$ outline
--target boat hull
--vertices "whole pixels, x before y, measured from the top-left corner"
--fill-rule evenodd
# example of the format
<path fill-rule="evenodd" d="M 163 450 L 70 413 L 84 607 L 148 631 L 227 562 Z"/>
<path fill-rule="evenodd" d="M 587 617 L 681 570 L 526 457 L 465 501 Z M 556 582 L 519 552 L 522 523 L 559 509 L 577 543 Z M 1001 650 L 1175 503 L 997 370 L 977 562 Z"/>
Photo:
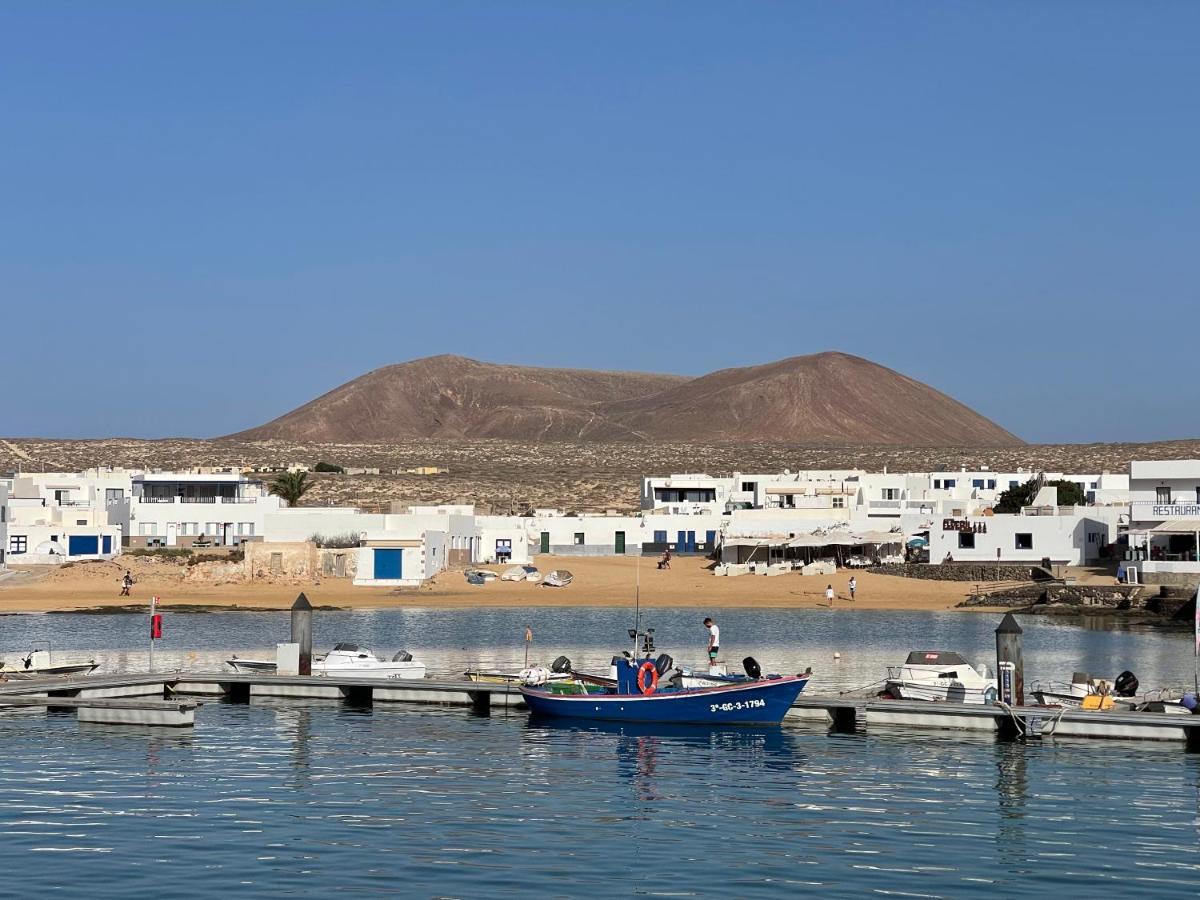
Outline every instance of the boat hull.
<path fill-rule="evenodd" d="M 717 725 L 768 725 L 780 723 L 808 682 L 806 677 L 787 676 L 775 679 L 767 679 L 746 684 L 693 690 L 661 691 L 649 695 L 621 694 L 558 695 L 536 688 L 522 687 L 521 692 L 528 707 L 535 715 L 586 720 L 627 722 Z"/>

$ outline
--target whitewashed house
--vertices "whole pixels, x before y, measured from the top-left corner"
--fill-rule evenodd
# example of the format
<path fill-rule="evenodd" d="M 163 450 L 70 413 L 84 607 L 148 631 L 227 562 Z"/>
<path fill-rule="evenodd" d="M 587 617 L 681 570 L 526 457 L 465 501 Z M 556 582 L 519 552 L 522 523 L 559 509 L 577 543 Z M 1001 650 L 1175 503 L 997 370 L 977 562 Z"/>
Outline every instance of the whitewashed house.
<path fill-rule="evenodd" d="M 109 525 L 105 508 L 90 500 L 63 500 L 56 502 L 38 494 L 33 485 L 23 477 L 16 477 L 6 491 L 3 509 L 5 555 L 8 563 L 39 564 L 59 564 L 69 561 L 112 558 L 121 553 L 121 531 L 118 525 Z"/>
<path fill-rule="evenodd" d="M 1127 564 L 1137 569 L 1142 581 L 1161 584 L 1194 585 L 1200 577 L 1200 460 L 1172 460 L 1168 461 L 1132 461 L 1130 468 L 1130 513 Z"/>
<path fill-rule="evenodd" d="M 280 510 L 283 501 L 269 493 L 263 482 L 245 477 L 239 473 L 146 472 L 132 478 L 132 495 L 123 502 L 114 505 L 131 547 L 161 546 L 165 547 L 230 546 L 263 536 L 266 516 Z"/>

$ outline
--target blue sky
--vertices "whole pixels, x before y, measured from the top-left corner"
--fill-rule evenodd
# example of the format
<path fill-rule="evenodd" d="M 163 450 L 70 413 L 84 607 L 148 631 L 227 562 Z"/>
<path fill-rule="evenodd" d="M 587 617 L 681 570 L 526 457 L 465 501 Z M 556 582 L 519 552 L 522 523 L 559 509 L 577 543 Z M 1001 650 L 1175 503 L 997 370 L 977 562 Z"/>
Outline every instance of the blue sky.
<path fill-rule="evenodd" d="M 348 2 L 62 3 L 41 1 L 0 5 L 0 311 L 6 391 L 0 407 L 0 436 L 214 436 L 260 423 L 374 367 L 447 351 L 498 362 L 695 373 L 835 348 L 862 355 L 936 386 L 1032 441 L 1151 440 L 1197 436 L 1197 329 L 1200 324 L 1200 6 L 1189 3 Z"/>

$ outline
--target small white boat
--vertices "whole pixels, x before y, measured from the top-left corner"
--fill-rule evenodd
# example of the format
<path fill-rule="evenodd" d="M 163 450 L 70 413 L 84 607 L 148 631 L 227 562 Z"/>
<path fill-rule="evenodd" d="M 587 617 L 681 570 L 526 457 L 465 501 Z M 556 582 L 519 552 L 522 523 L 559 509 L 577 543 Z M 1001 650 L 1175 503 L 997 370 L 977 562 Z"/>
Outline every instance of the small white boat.
<path fill-rule="evenodd" d="M 547 574 L 542 583 L 545 585 L 555 587 L 563 587 L 569 585 L 573 579 L 572 573 L 566 570 L 553 570 Z"/>
<path fill-rule="evenodd" d="M 949 702 L 975 704 L 992 704 L 998 697 L 996 679 L 988 677 L 986 667 L 981 665 L 977 670 L 959 653 L 948 651 L 912 651 L 902 666 L 888 668 L 888 678 L 880 696 L 895 699 Z"/>
<path fill-rule="evenodd" d="M 381 660 L 370 650 L 351 643 L 339 643 L 325 655 L 314 657 L 311 670 L 314 676 L 379 678 L 384 679 L 420 679 L 425 677 L 426 667 L 424 663 L 414 660 L 409 652 L 399 651 L 389 660 Z M 235 656 L 226 661 L 234 670 L 242 674 L 263 673 L 275 673 L 276 665 L 275 661 L 240 659 Z"/>
<path fill-rule="evenodd" d="M 1088 673 L 1075 671 L 1069 684 L 1050 682 L 1046 685 L 1036 682 L 1030 692 L 1039 705 L 1056 706 L 1068 709 L 1078 709 L 1090 705 L 1101 710 L 1110 708 L 1122 711 L 1146 711 L 1170 714 L 1190 714 L 1190 710 L 1181 704 L 1180 699 L 1165 691 L 1159 691 L 1137 694 L 1138 681 L 1132 673 L 1127 671 L 1110 681 L 1092 679 Z M 1090 697 L 1097 698 L 1090 704 L 1086 700 Z"/>
<path fill-rule="evenodd" d="M 478 568 L 470 568 L 463 571 L 464 575 L 470 582 L 473 578 L 480 579 L 484 582 L 496 580 L 499 577 L 496 572 L 490 570 Z"/>
<path fill-rule="evenodd" d="M 86 675 L 98 668 L 100 664 L 91 659 L 84 661 L 63 661 L 61 657 L 56 661 L 51 650 L 47 649 L 34 649 L 10 662 L 9 659 L 0 659 L 0 678 L 16 679 L 55 676 Z"/>
<path fill-rule="evenodd" d="M 518 565 L 507 568 L 500 576 L 500 580 L 517 582 L 526 581 L 535 583 L 540 581 L 542 576 L 537 567 L 526 565 Z"/>

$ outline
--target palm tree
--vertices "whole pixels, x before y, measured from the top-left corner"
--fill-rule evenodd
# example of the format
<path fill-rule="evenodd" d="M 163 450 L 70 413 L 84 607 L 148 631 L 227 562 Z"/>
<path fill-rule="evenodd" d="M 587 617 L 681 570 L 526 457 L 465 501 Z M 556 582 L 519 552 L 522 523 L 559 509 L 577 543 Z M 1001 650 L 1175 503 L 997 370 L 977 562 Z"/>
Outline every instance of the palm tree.
<path fill-rule="evenodd" d="M 270 494 L 276 495 L 288 503 L 289 508 L 296 506 L 301 498 L 312 486 L 307 480 L 307 472 L 286 472 L 280 474 L 268 487 Z"/>

